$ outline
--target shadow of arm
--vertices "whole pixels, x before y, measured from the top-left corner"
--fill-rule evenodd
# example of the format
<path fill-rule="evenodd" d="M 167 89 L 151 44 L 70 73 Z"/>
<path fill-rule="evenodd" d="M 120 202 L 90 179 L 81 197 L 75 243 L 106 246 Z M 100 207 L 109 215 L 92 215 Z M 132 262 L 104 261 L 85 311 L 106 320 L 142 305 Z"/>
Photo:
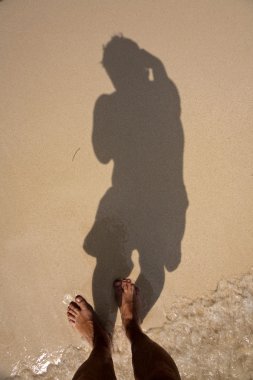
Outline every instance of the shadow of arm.
<path fill-rule="evenodd" d="M 97 100 L 94 108 L 93 121 L 93 126 L 92 141 L 95 154 L 98 159 L 101 163 L 106 164 L 112 159 L 112 155 L 111 146 L 112 145 L 111 138 L 112 137 L 110 131 L 111 128 L 109 114 L 109 105 L 108 107 L 109 99 L 109 95 L 104 95 L 100 96 Z"/>

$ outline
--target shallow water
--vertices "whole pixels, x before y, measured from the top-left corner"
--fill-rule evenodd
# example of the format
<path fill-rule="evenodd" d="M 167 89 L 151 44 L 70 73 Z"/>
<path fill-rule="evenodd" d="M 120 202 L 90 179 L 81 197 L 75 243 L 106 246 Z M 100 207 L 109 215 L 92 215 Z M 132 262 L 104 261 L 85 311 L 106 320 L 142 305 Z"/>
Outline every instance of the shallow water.
<path fill-rule="evenodd" d="M 248 380 L 253 380 L 253 268 L 249 273 L 233 279 L 220 281 L 216 290 L 210 294 L 194 300 L 181 299 L 167 311 L 166 316 L 167 321 L 162 327 L 150 329 L 146 332 L 149 336 L 171 353 L 179 368 L 182 379 L 231 380 L 231 379 Z M 70 347 L 52 353 L 43 352 L 39 358 L 28 357 L 25 361 L 19 362 L 14 366 L 11 379 L 28 380 L 32 379 L 61 380 L 69 380 L 79 366 L 89 355 L 89 348 L 84 343 L 79 347 Z M 119 379 L 124 380 L 134 379 L 130 371 L 131 365 L 131 359 L 129 345 L 123 333 L 122 329 L 118 327 L 115 332 L 113 354 L 115 369 Z"/>

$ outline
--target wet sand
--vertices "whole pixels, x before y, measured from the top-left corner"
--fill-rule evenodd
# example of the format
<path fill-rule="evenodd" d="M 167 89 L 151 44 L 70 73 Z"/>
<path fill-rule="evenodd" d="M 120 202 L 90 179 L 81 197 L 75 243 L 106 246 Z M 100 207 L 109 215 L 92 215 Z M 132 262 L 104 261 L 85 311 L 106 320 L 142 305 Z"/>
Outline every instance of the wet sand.
<path fill-rule="evenodd" d="M 161 328 L 159 334 L 166 330 L 167 317 L 172 304 L 184 297 L 195 300 L 201 296 L 209 296 L 221 279 L 228 279 L 247 273 L 253 264 L 252 255 L 252 106 L 252 37 L 253 5 L 249 2 L 228 0 L 216 5 L 211 1 L 156 1 L 140 1 L 131 4 L 109 1 L 77 2 L 71 3 L 60 0 L 37 2 L 3 0 L 0 4 L 1 37 L 4 52 L 1 62 L 1 152 L 2 204 L 0 272 L 1 278 L 0 339 L 0 354 L 1 358 L 0 379 L 9 376 L 17 362 L 22 361 L 31 369 L 32 361 L 46 353 L 51 357 L 70 346 L 77 347 L 81 342 L 68 325 L 65 316 L 64 296 L 82 293 L 92 301 L 92 281 L 96 260 L 84 252 L 82 245 L 94 221 L 100 200 L 111 185 L 113 163 L 101 164 L 95 156 L 91 140 L 93 111 L 96 99 L 103 93 L 112 93 L 113 87 L 101 66 L 102 46 L 115 33 L 121 32 L 161 60 L 179 93 L 181 105 L 181 120 L 185 138 L 183 176 L 189 202 L 182 245 L 182 261 L 175 271 L 166 272 L 165 284 L 158 300 L 144 320 L 144 329 Z M 133 251 L 134 268 L 130 276 L 135 280 L 139 275 L 138 251 Z M 177 356 L 186 378 L 190 378 L 190 368 Z M 74 347 L 69 354 L 71 358 L 77 352 Z M 191 329 L 197 322 L 192 318 Z M 225 316 L 217 311 L 222 321 Z M 197 344 L 187 342 L 187 347 Z M 179 308 L 184 313 L 184 305 Z"/>
<path fill-rule="evenodd" d="M 157 342 L 171 354 L 177 363 L 182 379 L 221 379 L 225 380 L 238 379 L 251 379 L 253 372 L 253 342 L 252 338 L 253 308 L 253 269 L 243 276 L 220 281 L 215 292 L 211 292 L 207 295 L 193 300 L 181 299 L 174 303 L 165 314 L 166 319 L 162 326 L 150 328 L 146 332 L 149 337 Z M 50 353 L 45 352 L 39 357 L 29 358 L 29 365 L 33 370 L 25 370 L 27 363 L 18 363 L 15 371 L 20 377 L 14 376 L 13 380 L 21 379 L 26 380 L 32 379 L 32 372 L 36 373 L 35 378 L 58 379 L 66 380 L 72 377 L 76 370 L 89 355 L 90 350 L 84 342 L 79 348 L 72 346 Z M 133 374 L 131 370 L 131 356 L 130 347 L 122 328 L 117 326 L 114 334 L 113 359 L 117 378 L 125 380 L 133 379 Z M 51 365 L 47 366 L 50 360 Z"/>

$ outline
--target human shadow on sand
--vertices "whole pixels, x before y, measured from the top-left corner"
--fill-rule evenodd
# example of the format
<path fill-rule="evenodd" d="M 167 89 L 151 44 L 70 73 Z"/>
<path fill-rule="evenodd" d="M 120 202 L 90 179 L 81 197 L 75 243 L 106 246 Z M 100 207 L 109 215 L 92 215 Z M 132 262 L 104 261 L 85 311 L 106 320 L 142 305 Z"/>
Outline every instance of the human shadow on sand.
<path fill-rule="evenodd" d="M 181 262 L 181 243 L 185 227 L 185 217 L 188 201 L 183 179 L 183 157 L 184 139 L 182 125 L 180 119 L 180 99 L 176 86 L 167 75 L 165 68 L 160 60 L 139 47 L 134 41 L 120 36 L 115 36 L 104 48 L 103 65 L 115 88 L 115 93 L 101 95 L 96 102 L 94 112 L 94 120 L 92 140 L 96 156 L 101 163 L 106 164 L 112 159 L 114 163 L 112 184 L 100 201 L 94 223 L 84 242 L 84 249 L 90 255 L 96 257 L 96 266 L 94 271 L 92 287 L 95 310 L 108 327 L 114 327 L 117 310 L 113 297 L 112 282 L 117 278 L 127 277 L 134 267 L 131 258 L 133 250 L 137 250 L 139 254 L 140 273 L 135 284 L 141 289 L 143 302 L 141 319 L 143 320 L 159 297 L 163 288 L 165 279 L 165 268 L 169 271 L 175 270 Z"/>

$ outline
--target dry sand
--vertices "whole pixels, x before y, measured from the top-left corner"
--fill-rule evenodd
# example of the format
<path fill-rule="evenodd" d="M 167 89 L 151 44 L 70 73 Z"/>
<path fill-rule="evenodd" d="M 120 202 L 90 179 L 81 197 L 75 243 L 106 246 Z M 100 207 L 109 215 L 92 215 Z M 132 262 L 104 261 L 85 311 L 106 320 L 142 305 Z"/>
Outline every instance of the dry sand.
<path fill-rule="evenodd" d="M 93 108 L 98 95 L 114 91 L 112 85 L 101 66 L 102 46 L 113 34 L 121 32 L 161 60 L 180 94 L 182 112 L 181 116 L 185 138 L 184 159 L 184 180 L 189 201 L 185 232 L 182 245 L 182 261 L 176 271 L 166 274 L 166 282 L 160 297 L 144 322 L 144 328 L 162 326 L 171 304 L 180 297 L 195 298 L 215 289 L 219 280 L 247 272 L 253 264 L 252 255 L 252 144 L 253 96 L 252 77 L 253 47 L 252 43 L 253 3 L 249 1 L 224 0 L 220 2 L 201 0 L 181 1 L 78 1 L 54 0 L 32 1 L 24 0 L 14 1 L 2 0 L 0 4 L 1 43 L 3 51 L 1 61 L 1 170 L 2 188 L 1 255 L 0 259 L 1 283 L 0 378 L 7 377 L 18 361 L 52 352 L 80 342 L 66 322 L 64 296 L 80 292 L 92 301 L 92 278 L 96 260 L 82 250 L 83 239 L 91 228 L 100 199 L 111 185 L 113 162 L 103 166 L 94 155 L 91 141 Z M 135 266 L 131 278 L 136 279 L 138 275 L 138 251 L 132 253 Z"/>

